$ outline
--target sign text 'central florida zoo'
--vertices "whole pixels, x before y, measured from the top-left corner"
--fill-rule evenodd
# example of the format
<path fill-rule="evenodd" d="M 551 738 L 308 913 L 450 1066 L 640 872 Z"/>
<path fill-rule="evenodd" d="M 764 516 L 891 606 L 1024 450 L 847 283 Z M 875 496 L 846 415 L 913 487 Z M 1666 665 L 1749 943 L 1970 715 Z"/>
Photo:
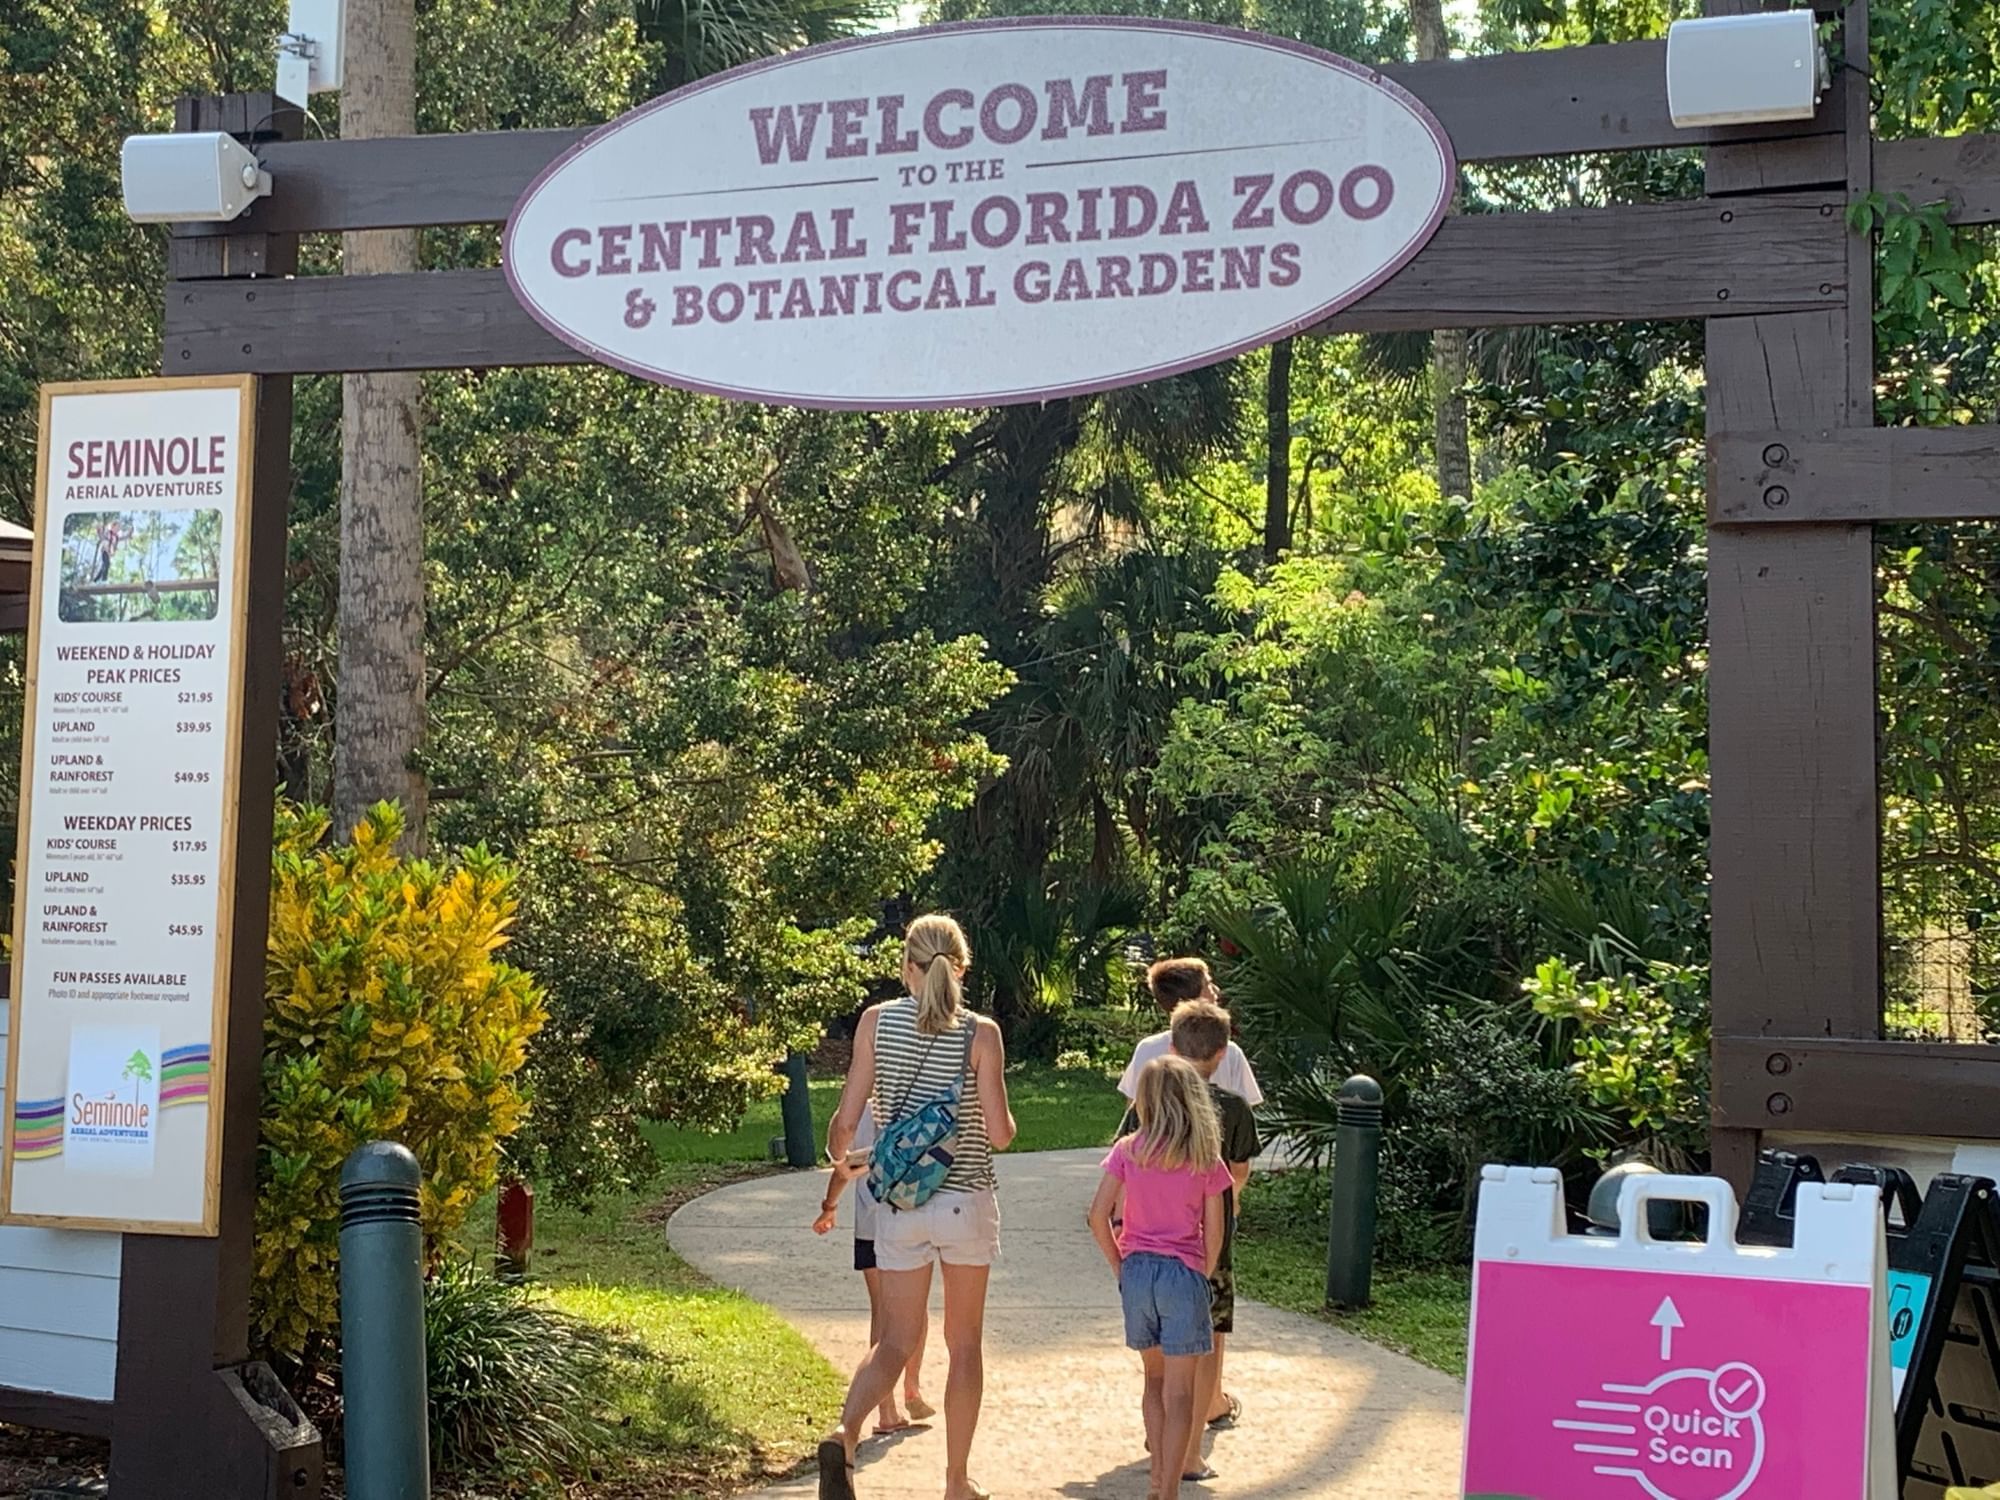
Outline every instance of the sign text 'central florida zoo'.
<path fill-rule="evenodd" d="M 1420 101 L 1368 68 L 1306 47 L 1246 33 L 1142 20 L 1034 20 L 923 29 L 819 47 L 721 75 L 665 96 L 591 134 L 532 183 L 508 223 L 504 256 L 515 294 L 545 328 L 597 360 L 649 379 L 730 397 L 803 406 L 888 409 L 1000 404 L 1104 390 L 1201 366 L 1302 330 L 1381 285 L 1423 247 L 1442 219 L 1456 173 L 1448 138 Z"/>

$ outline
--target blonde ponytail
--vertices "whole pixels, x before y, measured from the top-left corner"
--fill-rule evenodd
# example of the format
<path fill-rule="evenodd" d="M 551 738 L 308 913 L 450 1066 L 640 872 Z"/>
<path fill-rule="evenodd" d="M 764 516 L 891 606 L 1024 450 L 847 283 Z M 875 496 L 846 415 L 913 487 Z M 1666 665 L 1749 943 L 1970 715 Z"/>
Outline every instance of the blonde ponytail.
<path fill-rule="evenodd" d="M 1169 1171 L 1187 1169 L 1205 1173 L 1221 1161 L 1221 1124 L 1206 1082 L 1191 1062 L 1169 1053 L 1147 1064 L 1137 1079 L 1134 1104 L 1139 1124 L 1131 1151 L 1143 1165 Z"/>
<path fill-rule="evenodd" d="M 917 1008 L 916 1027 L 921 1034 L 939 1035 L 955 1028 L 963 1002 L 960 975 L 971 964 L 970 946 L 960 925 L 948 916 L 934 914 L 918 918 L 908 929 L 904 954 L 906 968 L 914 969 L 922 978 L 916 989 Z"/>

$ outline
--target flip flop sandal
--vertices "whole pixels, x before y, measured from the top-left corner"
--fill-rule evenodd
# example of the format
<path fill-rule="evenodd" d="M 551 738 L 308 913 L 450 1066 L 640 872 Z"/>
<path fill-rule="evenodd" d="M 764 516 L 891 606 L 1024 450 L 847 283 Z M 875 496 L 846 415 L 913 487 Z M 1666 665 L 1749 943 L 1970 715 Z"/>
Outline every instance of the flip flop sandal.
<path fill-rule="evenodd" d="M 1196 1483 L 1213 1481 L 1219 1477 L 1217 1471 L 1212 1467 L 1205 1465 L 1200 1471 L 1183 1473 L 1181 1477 L 1184 1483 Z"/>
<path fill-rule="evenodd" d="M 1210 1430 L 1225 1430 L 1233 1428 L 1238 1424 L 1243 1414 L 1243 1404 L 1240 1398 L 1234 1395 L 1226 1395 L 1228 1407 L 1226 1412 L 1208 1421 L 1207 1426 Z"/>
<path fill-rule="evenodd" d="M 818 1500 L 856 1500 L 854 1480 L 855 1467 L 848 1457 L 845 1447 L 839 1440 L 828 1438 L 819 1444 L 817 1454 L 819 1476 Z"/>

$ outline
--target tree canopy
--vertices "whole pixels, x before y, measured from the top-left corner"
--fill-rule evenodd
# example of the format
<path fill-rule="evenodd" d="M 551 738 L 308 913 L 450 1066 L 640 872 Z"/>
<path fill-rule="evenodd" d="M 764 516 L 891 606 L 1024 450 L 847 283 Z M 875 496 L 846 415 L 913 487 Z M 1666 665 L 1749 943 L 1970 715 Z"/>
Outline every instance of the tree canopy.
<path fill-rule="evenodd" d="M 1437 365 L 1409 339 L 1314 338 L 1134 390 L 993 411 L 839 416 L 736 407 L 587 368 L 425 376 L 430 836 L 439 848 L 480 843 L 520 867 L 517 960 L 547 992 L 549 1019 L 531 1057 L 533 1161 L 578 1196 L 644 1167 L 643 1120 L 723 1121 L 894 972 L 884 947 L 913 908 L 954 909 L 975 931 L 974 991 L 1030 1049 L 1059 1050 L 1077 1014 L 1129 1001 L 1135 955 L 1193 949 L 1218 958 L 1286 1121 L 1315 1140 L 1331 1119 L 1331 1086 L 1355 1066 L 1395 1079 L 1394 1190 L 1442 1213 L 1481 1154 L 1569 1160 L 1631 1142 L 1698 1154 L 1706 1121 L 1707 805 L 1701 347 L 1695 324 L 1477 332 L 1465 347 L 1471 493 L 1439 494 L 1432 418 Z M 162 241 L 118 212 L 117 141 L 165 125 L 176 94 L 264 83 L 276 4 L 31 0 L 0 21 L 0 504 L 28 519 L 36 385 L 48 379 L 145 374 L 157 364 Z M 1886 870 L 1894 1021 L 1911 1034 L 1987 1034 L 1999 972 L 1980 937 L 2000 852 L 1999 544 L 1980 527 L 1930 527 L 1881 538 Z M 887 20 L 864 0 L 429 0 L 419 8 L 421 128 L 483 130 L 592 123 L 704 71 Z M 1855 209 L 1880 236 L 1884 421 L 1989 420 L 2000 398 L 1988 304 L 1992 247 L 1924 206 L 1871 201 Z M 299 382 L 281 771 L 293 797 L 324 798 L 337 716 L 338 382 Z M 1990 5 L 1879 6 L 1871 78 L 1885 134 L 1986 128 L 1995 92 Z M 1465 213 L 1698 196 L 1698 156 L 1660 153 L 1467 169 L 1458 200 Z M 1374 60 L 1409 55 L 1410 16 L 1378 0 L 1179 0 L 1138 10 L 1266 30 Z M 1448 14 L 1469 51 L 1657 36 L 1676 11 L 1653 0 L 1488 0 Z M 491 228 L 427 231 L 426 267 L 493 265 Z M 1087 9 L 1058 0 L 937 0 L 936 19 Z M 313 242 L 307 270 L 335 270 L 336 246 Z"/>

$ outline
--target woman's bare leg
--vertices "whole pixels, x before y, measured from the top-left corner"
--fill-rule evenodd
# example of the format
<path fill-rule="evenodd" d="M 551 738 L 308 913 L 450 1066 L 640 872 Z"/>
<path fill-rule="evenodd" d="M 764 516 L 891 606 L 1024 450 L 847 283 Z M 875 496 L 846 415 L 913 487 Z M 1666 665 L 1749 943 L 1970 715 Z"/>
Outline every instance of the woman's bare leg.
<path fill-rule="evenodd" d="M 877 1271 L 877 1299 L 881 1315 L 880 1332 L 849 1386 L 840 1424 L 829 1437 L 843 1445 L 851 1461 L 868 1413 L 893 1395 L 900 1374 L 916 1348 L 928 1310 L 931 1271 L 928 1265 L 914 1271 Z"/>
<path fill-rule="evenodd" d="M 881 1342 L 884 1333 L 879 1269 L 869 1268 L 862 1271 L 869 1293 L 870 1309 L 870 1348 Z M 898 1431 L 909 1425 L 902 1412 L 897 1408 L 893 1389 L 878 1407 L 876 1419 L 878 1433 Z"/>
<path fill-rule="evenodd" d="M 983 1393 L 983 1326 L 990 1267 L 946 1265 L 943 1269 L 944 1305 L 944 1331 L 949 1360 L 945 1402 L 947 1462 L 945 1500 L 972 1500 L 983 1493 L 969 1478 L 969 1457 L 978 1421 Z"/>
<path fill-rule="evenodd" d="M 916 1350 L 905 1367 L 903 1378 L 903 1396 L 913 1418 L 924 1421 L 935 1414 L 935 1410 L 923 1397 L 921 1389 L 921 1373 L 927 1346 L 929 1318 L 927 1309 L 925 1318 L 919 1328 Z"/>

